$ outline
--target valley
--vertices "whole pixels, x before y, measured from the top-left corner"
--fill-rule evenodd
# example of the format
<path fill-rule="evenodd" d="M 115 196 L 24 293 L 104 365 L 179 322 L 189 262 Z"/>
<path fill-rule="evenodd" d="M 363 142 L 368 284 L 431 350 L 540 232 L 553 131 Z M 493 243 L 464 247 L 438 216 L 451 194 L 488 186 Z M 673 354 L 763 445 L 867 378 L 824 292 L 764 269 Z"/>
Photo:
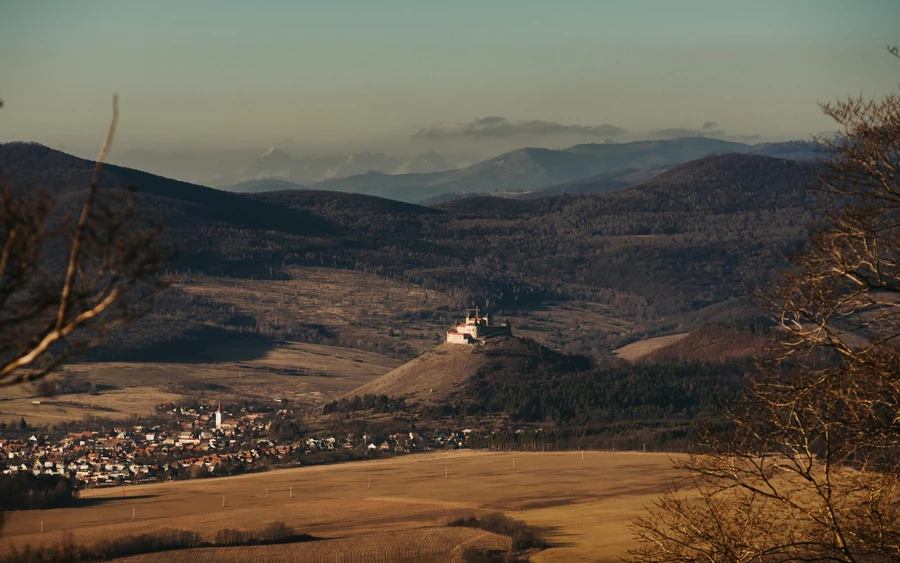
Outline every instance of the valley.
<path fill-rule="evenodd" d="M 698 427 L 721 416 L 723 403 L 745 388 L 750 359 L 761 353 L 767 321 L 749 294 L 784 263 L 784 254 L 799 246 L 814 215 L 805 187 L 815 175 L 815 164 L 770 157 L 743 153 L 715 154 L 681 164 L 674 155 L 633 157 L 654 171 L 591 175 L 514 198 L 475 196 L 423 206 L 353 193 L 296 189 L 242 194 L 224 192 L 110 166 L 109 186 L 133 185 L 135 202 L 151 221 L 163 222 L 165 241 L 173 251 L 149 315 L 113 333 L 98 347 L 38 385 L 25 385 L 1 397 L 0 416 L 15 472 L 39 464 L 49 478 L 68 471 L 88 487 L 71 507 L 15 513 L 26 520 L 38 516 L 57 533 L 62 518 L 76 518 L 86 525 L 69 529 L 80 542 L 160 525 L 197 531 L 210 541 L 218 529 L 267 518 L 274 508 L 290 527 L 325 539 L 290 546 L 290 554 L 316 561 L 337 557 L 458 560 L 465 546 L 506 550 L 509 538 L 487 532 L 445 527 L 448 519 L 499 510 L 544 532 L 551 547 L 531 556 L 534 561 L 616 560 L 630 545 L 627 517 L 657 495 L 674 475 L 665 452 L 690 451 L 698 441 Z M 27 187 L 32 166 L 42 167 L 63 210 L 77 204 L 90 163 L 35 145 L 0 145 L 0 157 L 17 163 L 5 173 Z M 513 335 L 499 335 L 472 346 L 446 343 L 446 331 L 473 304 L 510 323 Z M 201 547 L 188 558 L 275 559 L 288 557 L 283 546 Z M 8 523 L 3 532 L 13 541 L 56 541 Z M 150 526 L 118 521 L 123 502 L 149 517 Z M 423 467 L 438 468 L 437 483 L 415 474 Z M 131 560 L 155 561 L 164 555 L 147 553 Z M 545 164 L 552 155 L 525 151 Z M 656 143 L 653 147 L 688 146 L 692 143 Z M 608 151 L 583 146 L 576 153 Z M 355 472 L 366 473 L 363 490 Z M 263 496 L 246 492 L 262 485 Z"/>

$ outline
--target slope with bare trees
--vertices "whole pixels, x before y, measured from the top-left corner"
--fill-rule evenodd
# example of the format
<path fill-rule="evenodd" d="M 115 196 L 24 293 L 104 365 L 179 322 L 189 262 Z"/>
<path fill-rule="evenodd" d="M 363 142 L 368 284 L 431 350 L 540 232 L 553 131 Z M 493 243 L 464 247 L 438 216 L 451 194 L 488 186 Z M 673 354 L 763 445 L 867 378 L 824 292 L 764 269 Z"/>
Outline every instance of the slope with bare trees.
<path fill-rule="evenodd" d="M 821 106 L 840 125 L 841 135 L 819 140 L 833 155 L 819 182 L 831 208 L 805 249 L 770 294 L 770 310 L 779 327 L 773 357 L 731 414 L 732 432 L 709 436 L 707 454 L 694 456 L 680 465 L 689 473 L 695 496 L 672 492 L 659 499 L 657 508 L 635 522 L 637 535 L 643 544 L 632 553 L 634 562 L 757 562 L 806 561 L 885 562 L 900 559 L 900 336 L 900 95 L 894 93 L 880 100 L 851 99 Z"/>

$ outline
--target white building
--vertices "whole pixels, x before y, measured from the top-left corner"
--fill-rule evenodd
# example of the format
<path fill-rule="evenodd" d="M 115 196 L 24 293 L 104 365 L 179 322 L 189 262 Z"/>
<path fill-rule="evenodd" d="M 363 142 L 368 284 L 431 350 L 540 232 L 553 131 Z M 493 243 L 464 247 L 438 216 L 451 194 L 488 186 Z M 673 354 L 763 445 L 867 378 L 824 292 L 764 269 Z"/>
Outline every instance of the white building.
<path fill-rule="evenodd" d="M 511 329 L 507 320 L 499 325 L 494 325 L 492 321 L 492 317 L 488 314 L 480 316 L 478 307 L 474 309 L 467 309 L 465 321 L 456 325 L 447 332 L 447 342 L 457 344 L 473 344 L 485 337 L 500 334 L 511 334 Z"/>

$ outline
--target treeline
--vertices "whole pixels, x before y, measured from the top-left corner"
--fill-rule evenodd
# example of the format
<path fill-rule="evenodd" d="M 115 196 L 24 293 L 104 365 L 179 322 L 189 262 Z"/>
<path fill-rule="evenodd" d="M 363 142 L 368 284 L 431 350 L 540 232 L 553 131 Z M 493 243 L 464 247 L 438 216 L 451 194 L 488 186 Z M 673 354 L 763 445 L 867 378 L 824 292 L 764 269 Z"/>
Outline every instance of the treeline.
<path fill-rule="evenodd" d="M 721 411 L 723 401 L 733 397 L 743 387 L 748 366 L 743 363 L 718 364 L 691 363 L 687 364 L 665 364 L 631 365 L 565 373 L 541 369 L 530 377 L 500 381 L 485 378 L 477 379 L 469 386 L 458 404 L 465 415 L 481 415 L 503 412 L 514 422 L 539 422 L 548 421 L 560 426 L 610 424 L 626 421 L 672 419 L 692 420 L 699 416 L 716 414 Z"/>
<path fill-rule="evenodd" d="M 323 407 L 323 414 L 346 413 L 365 410 L 377 413 L 390 413 L 401 412 L 406 409 L 406 402 L 404 398 L 400 397 L 389 397 L 383 394 L 378 395 L 370 394 L 366 394 L 361 397 L 357 395 L 350 399 L 344 398 L 326 403 Z"/>
<path fill-rule="evenodd" d="M 199 532 L 192 530 L 165 528 L 142 533 L 102 539 L 91 545 L 77 544 L 71 535 L 58 543 L 35 546 L 27 545 L 20 549 L 10 544 L 9 552 L 0 556 L 0 563 L 84 563 L 106 561 L 143 554 L 208 547 L 249 546 L 313 541 L 319 538 L 297 531 L 283 522 L 271 522 L 258 530 L 221 529 L 216 532 L 214 542 L 205 541 Z"/>
<path fill-rule="evenodd" d="M 497 512 L 479 516 L 470 516 L 457 518 L 450 521 L 446 526 L 453 527 L 465 527 L 479 529 L 500 535 L 511 537 L 513 550 L 519 551 L 536 548 L 541 549 L 545 548 L 547 544 L 538 532 L 530 527 L 523 521 L 514 519 L 502 513 Z"/>
<path fill-rule="evenodd" d="M 65 477 L 56 475 L 41 475 L 37 476 L 29 472 L 18 472 L 12 475 L 0 474 L 0 510 L 35 510 L 66 507 L 73 505 L 79 494 L 75 482 Z"/>
<path fill-rule="evenodd" d="M 751 367 L 745 360 L 726 363 L 653 364 L 600 367 L 584 371 L 562 371 L 542 366 L 533 372 L 499 378 L 476 375 L 463 392 L 447 403 L 422 407 L 419 413 L 421 426 L 456 421 L 458 425 L 473 424 L 484 419 L 506 421 L 510 427 L 487 435 L 473 435 L 467 446 L 476 448 L 542 451 L 588 448 L 597 449 L 640 449 L 644 447 L 671 450 L 686 450 L 697 440 L 697 431 L 701 424 L 720 426 L 724 407 L 737 396 L 746 385 Z"/>

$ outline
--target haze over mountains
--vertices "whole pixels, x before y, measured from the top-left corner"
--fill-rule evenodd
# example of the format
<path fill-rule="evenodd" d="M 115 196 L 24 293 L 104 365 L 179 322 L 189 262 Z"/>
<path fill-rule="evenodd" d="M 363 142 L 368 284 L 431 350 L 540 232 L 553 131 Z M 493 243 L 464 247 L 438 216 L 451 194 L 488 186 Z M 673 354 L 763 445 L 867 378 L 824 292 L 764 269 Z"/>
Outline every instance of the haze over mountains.
<path fill-rule="evenodd" d="M 247 166 L 221 174 L 211 180 L 210 185 L 223 188 L 253 180 L 279 179 L 302 185 L 310 185 L 325 180 L 375 172 L 390 174 L 425 173 L 456 169 L 462 161 L 434 152 L 424 153 L 410 157 L 391 156 L 381 153 L 363 152 L 349 155 L 337 154 L 322 156 L 302 156 L 296 157 L 273 146 Z"/>
<path fill-rule="evenodd" d="M 227 178 L 244 178 L 230 186 L 227 179 L 216 184 L 233 191 L 254 192 L 311 187 L 324 190 L 366 194 L 409 202 L 442 201 L 464 194 L 496 193 L 501 194 L 524 194 L 531 197 L 561 193 L 595 193 L 619 189 L 648 178 L 672 165 L 717 153 L 747 153 L 778 156 L 795 159 L 818 158 L 822 156 L 811 143 L 795 142 L 751 145 L 698 136 L 673 139 L 619 143 L 595 143 L 576 145 L 564 150 L 537 148 L 522 148 L 459 169 L 448 159 L 436 153 L 427 153 L 404 162 L 383 154 L 361 153 L 356 155 L 312 159 L 295 157 L 274 148 L 261 155 L 256 161 Z M 570 183 L 563 189 L 557 186 Z"/>

